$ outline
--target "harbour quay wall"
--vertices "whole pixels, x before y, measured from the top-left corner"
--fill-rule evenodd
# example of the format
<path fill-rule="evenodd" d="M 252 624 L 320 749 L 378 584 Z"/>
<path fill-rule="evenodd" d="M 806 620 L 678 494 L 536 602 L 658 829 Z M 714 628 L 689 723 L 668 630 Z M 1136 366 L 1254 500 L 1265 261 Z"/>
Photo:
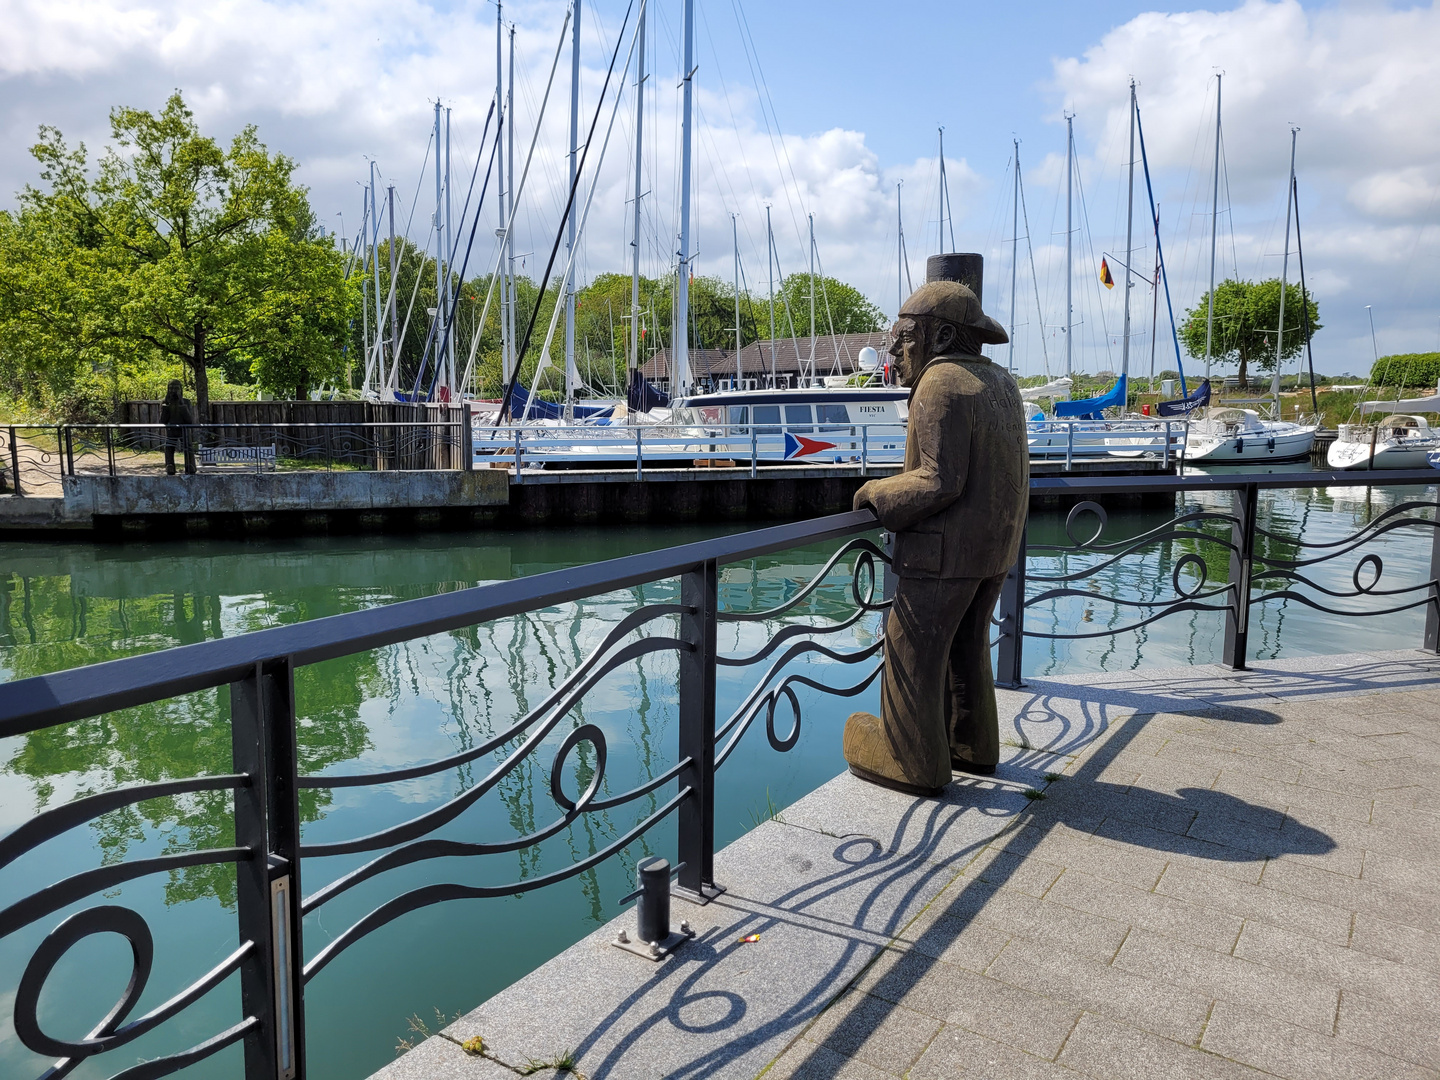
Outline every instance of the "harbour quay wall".
<path fill-rule="evenodd" d="M 482 469 L 473 470 L 236 472 L 170 476 L 64 476 L 61 498 L 0 497 L 0 535 L 86 532 L 102 539 L 430 531 L 572 525 L 795 520 L 850 510 L 855 491 L 869 479 L 898 472 L 897 465 L 873 466 L 865 476 L 853 467 L 801 466 L 761 467 L 753 477 L 748 467 L 644 469 L 639 479 L 632 469 L 591 471 Z M 1100 498 L 1111 508 L 1142 508 L 1160 500 L 1173 505 L 1173 495 L 1149 493 Z M 1064 492 L 1032 490 L 1032 509 L 1065 509 L 1073 499 Z M 1077 462 L 1069 476 L 1098 472 Z M 1053 470 L 1047 465 L 1036 465 L 1037 478 Z"/>
<path fill-rule="evenodd" d="M 486 523 L 485 512 L 508 504 L 508 479 L 504 474 L 454 470 L 375 472 L 317 470 L 280 473 L 202 473 L 186 476 L 64 476 L 61 498 L 12 497 L 0 500 L 0 532 L 90 532 L 103 537 L 154 536 L 221 536 L 403 530 L 469 526 Z"/>

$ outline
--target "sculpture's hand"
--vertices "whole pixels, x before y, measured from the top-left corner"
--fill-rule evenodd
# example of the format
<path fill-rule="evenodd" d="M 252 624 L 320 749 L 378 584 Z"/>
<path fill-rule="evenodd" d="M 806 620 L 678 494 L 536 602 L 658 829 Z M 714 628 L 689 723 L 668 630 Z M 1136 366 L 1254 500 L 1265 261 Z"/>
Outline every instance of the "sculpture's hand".
<path fill-rule="evenodd" d="M 876 509 L 871 498 L 872 485 L 875 481 L 868 481 L 857 490 L 853 498 L 852 509 L 856 511 L 869 508 L 872 512 Z"/>

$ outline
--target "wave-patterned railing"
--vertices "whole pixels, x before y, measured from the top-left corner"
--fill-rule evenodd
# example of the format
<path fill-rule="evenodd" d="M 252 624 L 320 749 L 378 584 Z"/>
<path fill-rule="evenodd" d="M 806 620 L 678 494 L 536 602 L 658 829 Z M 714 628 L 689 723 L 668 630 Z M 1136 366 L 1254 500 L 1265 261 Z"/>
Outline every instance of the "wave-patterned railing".
<path fill-rule="evenodd" d="M 1347 537 L 1320 542 L 1260 526 L 1262 489 L 1440 486 L 1440 472 L 1424 469 L 1369 472 L 1194 475 L 1181 477 L 1047 478 L 1032 480 L 1032 490 L 1075 497 L 1064 524 L 1066 543 L 1026 543 L 1027 557 L 1010 570 L 997 610 L 997 683 L 1021 686 L 1025 638 L 1074 641 L 1127 634 L 1188 611 L 1224 613 L 1223 663 L 1237 669 L 1245 668 L 1252 609 L 1288 600 L 1334 616 L 1377 617 L 1422 607 L 1426 609 L 1425 649 L 1440 652 L 1440 501 L 1410 500 L 1381 512 Z M 1381 588 L 1384 560 L 1365 546 L 1396 530 L 1422 531 L 1432 536 L 1429 574 L 1407 584 Z M 1142 533 L 1107 541 L 1108 513 L 1096 497 L 1178 496 L 1179 513 Z M 1026 612 L 1045 607 L 1057 613 L 1065 601 L 1077 598 L 1111 605 L 1120 617 L 1114 623 L 1062 626 L 1052 617 L 1049 631 L 1025 628 Z M 1106 574 L 1117 571 L 1152 575 L 1150 595 L 1107 596 L 1102 583 Z M 1182 549 L 1158 581 L 1138 560 L 1161 545 Z M 1315 576 L 1315 568 L 1348 565 L 1353 589 L 1338 589 Z M 1366 607 L 1340 606 L 1333 602 L 1368 598 L 1386 598 Z M 1211 505 L 1190 505 L 1183 496 L 1201 496 Z M 1046 566 L 1042 573 L 1029 572 L 1036 561 Z M 1070 570 L 1070 559 L 1078 556 L 1079 567 Z"/>
<path fill-rule="evenodd" d="M 162 797 L 220 791 L 233 793 L 235 844 L 124 861 L 80 872 L 31 892 L 0 911 L 0 940 L 48 919 L 58 919 L 26 963 L 12 1004 L 15 1033 L 29 1050 L 55 1059 L 43 1078 L 63 1077 L 88 1060 L 126 1046 L 184 1011 L 239 972 L 241 1020 L 193 1046 L 113 1073 L 127 1080 L 165 1076 L 243 1042 L 246 1077 L 291 1080 L 305 1075 L 304 1005 L 306 984 L 354 944 L 408 912 L 450 900 L 515 895 L 588 872 L 673 816 L 677 823 L 678 889 L 702 901 L 718 891 L 713 877 L 715 777 L 760 714 L 770 744 L 781 753 L 796 745 L 802 720 L 797 685 L 844 697 L 861 693 L 879 674 L 881 640 L 849 650 L 836 645 L 836 636 L 883 607 L 882 550 L 858 533 L 877 527 L 868 510 L 757 531 L 65 671 L 0 685 L 0 738 L 21 735 L 200 690 L 229 686 L 233 767 L 228 773 L 127 786 L 47 809 L 0 839 L 0 871 L 51 840 L 109 813 Z M 426 764 L 371 773 L 302 775 L 298 766 L 294 671 L 305 665 L 678 577 L 678 602 L 645 603 L 627 614 L 542 701 L 483 742 Z M 474 843 L 435 835 L 550 747 L 586 695 L 612 672 L 658 652 L 678 656 L 678 748 L 674 764 L 623 793 L 605 796 L 607 737 L 588 722 L 569 730 L 549 758 L 549 793 L 557 809 L 549 822 L 511 839 Z M 137 911 L 116 903 L 98 903 L 62 917 L 63 910 L 129 881 L 215 863 L 236 866 L 239 945 L 226 958 L 160 1006 L 131 1018 L 151 974 L 156 946 L 152 929 Z M 306 959 L 301 920 L 356 887 L 394 870 L 430 860 L 501 854 L 534 847 L 582 818 L 624 806 L 647 811 L 600 850 L 549 873 L 493 886 L 440 881 L 404 890 L 355 919 Z M 364 788 L 436 776 L 496 754 L 509 749 L 481 778 L 441 804 L 367 835 L 313 843 L 300 841 L 300 792 L 305 789 Z M 132 953 L 132 975 L 119 1001 L 84 1038 L 59 1038 L 41 1025 L 39 1000 L 57 963 L 81 940 L 104 932 L 121 935 Z M 780 604 L 762 611 L 724 611 L 719 606 L 718 567 L 779 551 L 850 537 L 809 582 Z M 759 671 L 754 685 L 733 714 L 716 724 L 716 673 L 722 667 Z M 716 627 L 723 622 L 758 624 L 772 634 L 751 654 L 720 655 Z M 822 586 L 832 595 L 839 567 L 849 573 L 848 613 L 804 622 L 802 608 Z M 360 855 L 367 860 L 305 895 L 301 879 L 332 857 Z M 582 744 L 589 745 L 590 783 L 573 799 L 563 788 L 567 763 Z M 792 668 L 818 658 L 862 673 L 837 687 Z M 794 713 L 788 734 L 776 732 L 776 708 L 783 701 Z"/>

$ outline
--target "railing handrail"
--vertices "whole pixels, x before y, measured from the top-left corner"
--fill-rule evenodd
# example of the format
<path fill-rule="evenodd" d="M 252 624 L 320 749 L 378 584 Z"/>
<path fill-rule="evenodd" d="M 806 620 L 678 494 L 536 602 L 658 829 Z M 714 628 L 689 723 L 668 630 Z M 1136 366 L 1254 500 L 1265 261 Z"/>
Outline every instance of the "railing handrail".
<path fill-rule="evenodd" d="M 342 428 L 347 429 L 381 427 L 464 427 L 465 420 L 452 420 L 314 422 L 299 420 L 289 420 L 270 422 L 241 422 L 213 421 L 201 423 L 167 425 L 162 423 L 78 423 L 58 425 L 32 425 L 47 430 L 58 426 L 62 430 L 101 430 L 110 429 L 165 430 L 172 427 L 184 429 L 211 429 L 215 428 L 240 429 L 267 429 L 301 427 L 308 428 Z"/>
<path fill-rule="evenodd" d="M 268 661 L 288 657 L 293 666 L 303 666 L 673 576 L 707 562 L 728 563 L 879 527 L 873 512 L 864 510 L 782 525 L 376 607 L 118 659 L 0 684 L 0 738 L 234 682 Z"/>
<path fill-rule="evenodd" d="M 1440 470 L 1426 468 L 1402 470 L 1358 470 L 1315 472 L 1271 473 L 1187 474 L 1183 476 L 1139 475 L 1099 477 L 1089 476 L 1055 476 L 1033 477 L 1030 482 L 1032 490 L 1061 490 L 1077 493 L 1137 493 L 1235 490 L 1251 486 L 1267 489 L 1280 488 L 1309 488 L 1325 486 L 1383 486 L 1440 485 Z"/>

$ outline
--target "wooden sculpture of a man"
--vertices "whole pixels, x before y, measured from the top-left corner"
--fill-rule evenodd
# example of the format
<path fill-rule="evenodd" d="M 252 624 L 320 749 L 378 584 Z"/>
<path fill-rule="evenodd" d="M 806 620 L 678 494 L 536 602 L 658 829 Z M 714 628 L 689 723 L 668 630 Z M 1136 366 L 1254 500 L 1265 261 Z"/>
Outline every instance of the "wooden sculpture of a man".
<path fill-rule="evenodd" d="M 1024 414 L 1016 379 L 981 355 L 980 346 L 1008 342 L 1004 328 L 983 313 L 976 294 L 956 280 L 931 279 L 905 302 L 894 328 L 891 349 L 901 381 L 911 389 L 904 471 L 865 483 L 855 494 L 854 508 L 870 507 L 894 536 L 893 567 L 899 579 L 886 625 L 881 717 L 859 712 L 849 716 L 844 733 L 844 754 L 852 773 L 868 781 L 918 795 L 937 795 L 952 778 L 952 769 L 989 775 L 999 759 L 998 719 L 990 657 L 991 616 L 1007 572 L 1017 557 L 1027 513 L 1029 462 Z"/>

